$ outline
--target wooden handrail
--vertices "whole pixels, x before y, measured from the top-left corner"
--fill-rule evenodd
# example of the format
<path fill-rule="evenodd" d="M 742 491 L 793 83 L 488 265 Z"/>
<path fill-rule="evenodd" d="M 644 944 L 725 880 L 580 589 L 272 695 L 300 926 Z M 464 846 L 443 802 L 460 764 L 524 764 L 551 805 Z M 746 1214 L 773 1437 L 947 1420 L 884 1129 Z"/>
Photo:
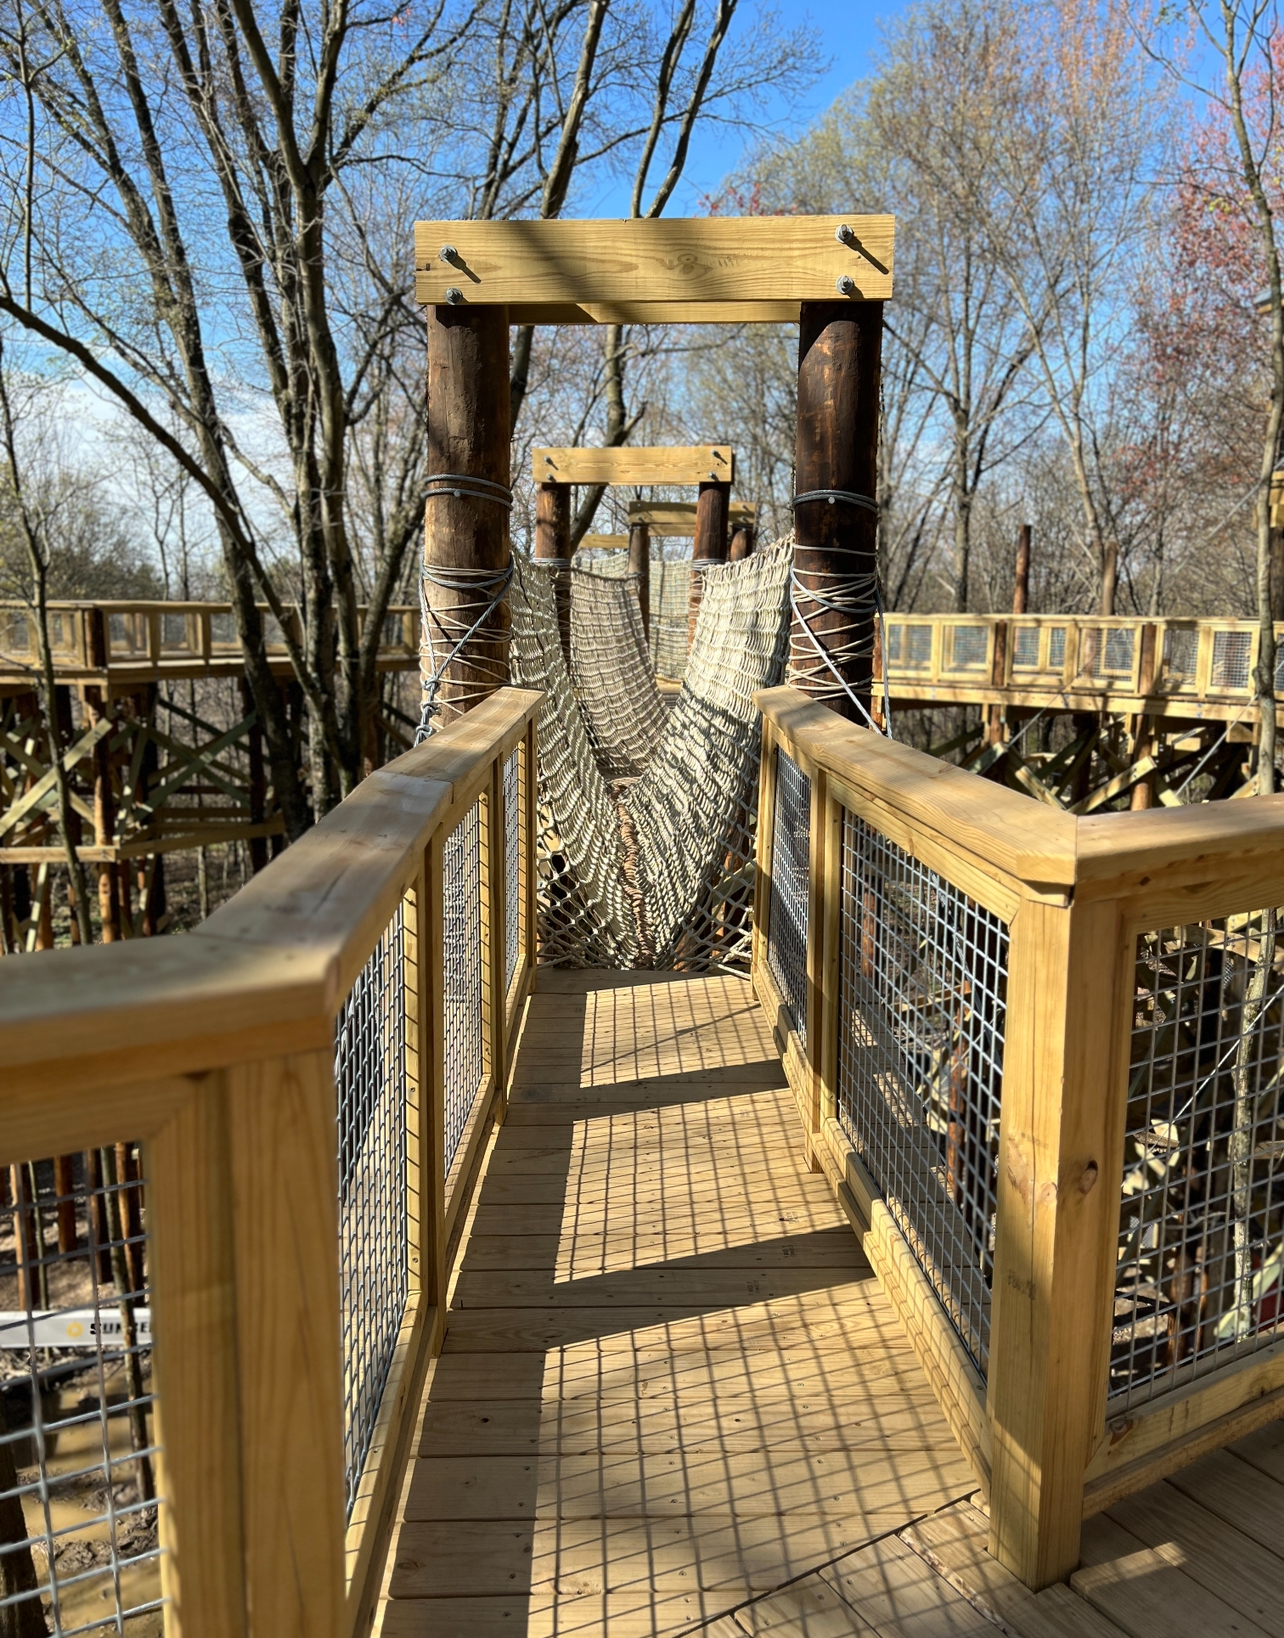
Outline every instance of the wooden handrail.
<path fill-rule="evenodd" d="M 157 1388 L 164 1421 L 160 1483 L 166 1630 L 191 1638 L 350 1638 L 368 1631 L 427 1362 L 442 1342 L 450 1234 L 465 1210 L 491 1121 L 499 1118 L 521 1013 L 535 972 L 535 717 L 542 695 L 507 688 L 375 774 L 191 935 L 65 950 L 7 963 L 0 991 L 0 1164 L 142 1139 L 146 1155 L 149 1279 Z M 345 1529 L 335 1018 L 380 942 L 396 928 L 399 994 L 381 965 L 370 979 L 404 1031 L 403 1129 L 405 1210 L 408 1297 Z M 473 892 L 480 934 L 482 1073 L 452 1167 L 446 1167 L 443 854 L 463 823 L 479 827 Z M 507 904 L 507 812 L 517 818 L 519 900 Z M 519 933 L 517 971 L 507 969 L 508 917 Z"/>
<path fill-rule="evenodd" d="M 764 717 L 753 972 L 755 987 L 773 1022 L 802 1119 L 806 1151 L 833 1182 L 990 1502 L 992 1553 L 1035 1588 L 1061 1578 L 1076 1566 L 1081 1519 L 1279 1414 L 1284 1405 L 1284 1337 L 1251 1353 L 1215 1359 L 1202 1376 L 1187 1372 L 1119 1417 L 1108 1397 L 1140 937 L 1284 904 L 1284 796 L 1085 817 L 1050 808 L 849 723 L 788 688 L 759 695 Z M 881 848 L 904 856 L 907 884 L 937 878 L 970 928 L 996 929 L 982 935 L 939 927 L 940 939 L 983 937 L 971 958 L 991 967 L 961 976 L 961 997 L 998 962 L 997 928 L 1006 939 L 998 1143 L 990 1180 L 994 1203 L 987 1369 L 960 1337 L 930 1258 L 931 1224 L 907 1235 L 889 1201 L 840 1115 L 839 1049 L 874 1051 L 880 1030 L 888 1042 L 900 1039 L 909 1019 L 844 1014 L 843 926 L 873 976 L 898 945 L 878 942 L 879 883 L 843 896 L 849 815 L 879 835 Z M 787 754 L 810 780 L 805 1002 L 788 1002 L 771 967 L 777 751 Z M 928 1198 L 934 1183 L 926 1176 L 912 1186 Z M 902 1075 L 889 1058 L 878 1074 Z M 921 984 L 931 989 L 929 952 Z"/>

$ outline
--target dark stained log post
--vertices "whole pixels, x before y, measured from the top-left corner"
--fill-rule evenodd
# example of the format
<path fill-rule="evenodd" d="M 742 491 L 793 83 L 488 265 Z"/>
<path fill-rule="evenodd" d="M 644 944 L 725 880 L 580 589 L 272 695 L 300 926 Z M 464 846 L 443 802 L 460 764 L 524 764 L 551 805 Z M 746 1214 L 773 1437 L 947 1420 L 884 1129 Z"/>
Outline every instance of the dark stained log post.
<path fill-rule="evenodd" d="M 92 753 L 94 789 L 94 840 L 97 847 L 111 846 L 114 842 L 115 806 L 108 739 L 104 737 L 97 742 Z M 121 935 L 121 925 L 116 893 L 115 866 L 108 861 L 97 864 L 99 905 L 104 943 L 119 941 Z M 108 711 L 104 689 L 90 686 L 84 689 L 83 698 L 87 718 L 92 726 L 101 722 Z M 91 664 L 95 645 L 95 635 L 105 653 L 102 610 L 90 610 Z"/>
<path fill-rule="evenodd" d="M 84 1164 L 86 1182 L 89 1241 L 96 1267 L 96 1277 L 100 1286 L 107 1287 L 112 1279 L 110 1241 L 101 1150 L 85 1151 Z"/>
<path fill-rule="evenodd" d="M 1015 575 L 1013 605 L 1013 614 L 1022 615 L 1028 613 L 1030 565 L 1032 526 L 1024 523 L 1020 530 Z"/>
<path fill-rule="evenodd" d="M 547 481 L 537 487 L 534 559 L 543 566 L 542 572 L 549 576 L 562 649 L 568 673 L 570 669 L 570 616 L 571 594 L 570 575 L 571 485 Z"/>
<path fill-rule="evenodd" d="M 266 780 L 263 731 L 257 717 L 248 678 L 242 676 L 240 683 L 243 717 L 255 716 L 255 720 L 247 735 L 248 771 L 248 785 L 247 792 L 250 824 L 255 825 L 263 824 L 266 814 Z M 251 837 L 249 847 L 252 870 L 256 874 L 267 865 L 269 857 L 267 837 Z"/>
<path fill-rule="evenodd" d="M 755 544 L 755 532 L 753 524 L 744 521 L 737 523 L 732 531 L 729 553 L 729 561 L 741 561 L 752 554 Z"/>
<path fill-rule="evenodd" d="M 439 668 L 443 669 L 436 695 L 436 721 L 445 725 L 508 683 L 510 610 L 502 579 L 511 567 L 509 511 L 502 501 L 510 482 L 509 326 L 507 308 L 445 307 L 427 308 L 427 462 L 429 478 L 459 477 L 481 481 L 470 491 L 466 483 L 457 495 L 448 481 L 431 485 L 426 507 L 423 571 L 431 659 L 425 681 Z M 458 654 L 448 658 L 478 620 L 480 624 Z"/>
<path fill-rule="evenodd" d="M 14 1442 L 5 1437 L 11 1432 L 3 1403 L 0 1399 L 0 1600 L 19 1599 L 23 1601 L 0 1606 L 0 1634 L 5 1638 L 44 1638 L 48 1630 L 38 1589 L 40 1584 L 33 1562 L 18 1480 Z"/>
<path fill-rule="evenodd" d="M 629 573 L 636 576 L 636 587 L 644 636 L 648 644 L 650 640 L 650 572 L 651 558 L 649 525 L 643 522 L 635 522 L 630 524 L 628 558 Z"/>
<path fill-rule="evenodd" d="M 693 551 L 693 565 L 689 596 L 688 653 L 693 642 L 703 590 L 703 570 L 694 566 L 708 562 L 726 562 L 728 553 L 728 528 L 730 497 L 730 484 L 711 480 L 700 483 L 698 488 Z"/>
<path fill-rule="evenodd" d="M 78 1243 L 74 1174 L 74 1155 L 56 1156 L 53 1164 L 56 1205 L 58 1249 L 62 1255 L 75 1251 Z"/>
<path fill-rule="evenodd" d="M 795 493 L 835 490 L 876 497 L 882 326 L 882 303 L 803 303 L 800 319 Z M 824 610 L 808 596 L 831 597 L 852 577 L 870 577 L 876 572 L 877 512 L 856 503 L 819 499 L 795 506 L 794 566 L 802 618 L 796 613 L 791 638 L 791 682 L 852 721 L 864 722 L 864 716 L 843 689 L 844 684 L 869 710 L 875 621 L 872 595 L 862 609 Z M 816 651 L 817 643 L 835 670 Z"/>
<path fill-rule="evenodd" d="M 1010 623 L 1006 620 L 998 620 L 995 625 L 994 642 L 990 682 L 992 687 L 1005 690 L 1007 683 L 1007 663 Z M 1004 707 L 1000 702 L 989 706 L 986 744 L 1001 744 L 1005 738 L 1004 721 Z"/>

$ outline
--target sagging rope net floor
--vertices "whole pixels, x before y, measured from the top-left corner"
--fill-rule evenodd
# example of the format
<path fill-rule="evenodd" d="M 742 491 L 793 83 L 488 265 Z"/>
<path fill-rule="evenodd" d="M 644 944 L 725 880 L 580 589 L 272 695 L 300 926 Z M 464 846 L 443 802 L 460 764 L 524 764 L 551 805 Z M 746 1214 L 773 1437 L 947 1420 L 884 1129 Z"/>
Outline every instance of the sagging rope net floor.
<path fill-rule="evenodd" d="M 512 592 L 513 681 L 546 692 L 539 723 L 539 904 L 541 959 L 565 965 L 679 968 L 698 972 L 748 965 L 760 731 L 753 693 L 781 681 L 788 645 L 791 542 L 783 541 L 742 562 L 708 568 L 698 622 L 681 692 L 643 774 L 617 799 L 599 769 L 560 649 L 550 585 L 537 568 L 519 562 Z"/>
<path fill-rule="evenodd" d="M 667 719 L 667 706 L 658 689 L 642 626 L 635 575 L 605 575 L 573 567 L 571 575 L 571 680 L 591 747 L 603 776 L 610 781 L 637 778 L 648 764 L 658 744 Z"/>

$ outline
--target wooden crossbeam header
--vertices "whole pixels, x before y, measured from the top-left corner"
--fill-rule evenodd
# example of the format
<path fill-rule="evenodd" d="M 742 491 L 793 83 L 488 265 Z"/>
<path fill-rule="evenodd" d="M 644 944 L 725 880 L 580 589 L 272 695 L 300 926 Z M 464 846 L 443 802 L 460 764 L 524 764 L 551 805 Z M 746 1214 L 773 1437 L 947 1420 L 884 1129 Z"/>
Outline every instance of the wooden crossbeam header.
<path fill-rule="evenodd" d="M 726 444 L 719 446 L 586 448 L 536 448 L 533 452 L 533 475 L 535 483 L 602 484 L 614 487 L 636 485 L 695 485 L 708 481 L 732 482 L 734 478 L 734 453 Z"/>
<path fill-rule="evenodd" d="M 628 511 L 628 523 L 646 523 L 656 535 L 675 538 L 694 538 L 697 507 L 694 502 L 631 502 Z M 757 506 L 751 503 L 731 502 L 729 510 L 729 525 L 732 529 L 741 524 L 755 526 L 757 521 Z"/>
<path fill-rule="evenodd" d="M 580 539 L 578 550 L 626 550 L 630 543 L 628 535 L 588 532 Z"/>
<path fill-rule="evenodd" d="M 800 302 L 887 300 L 892 294 L 894 217 L 850 214 L 825 216 L 569 221 L 424 221 L 415 225 L 416 295 L 421 305 L 506 306 L 513 324 L 783 322 L 797 319 Z"/>

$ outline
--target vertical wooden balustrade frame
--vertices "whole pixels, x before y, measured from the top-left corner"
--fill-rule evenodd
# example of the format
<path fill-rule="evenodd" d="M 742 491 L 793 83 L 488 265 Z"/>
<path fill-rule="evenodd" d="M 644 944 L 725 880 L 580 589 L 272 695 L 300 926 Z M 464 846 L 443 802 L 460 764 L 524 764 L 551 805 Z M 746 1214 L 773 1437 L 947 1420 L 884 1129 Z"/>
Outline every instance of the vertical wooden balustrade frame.
<path fill-rule="evenodd" d="M 441 1340 L 451 1220 L 461 1219 L 490 1122 L 501 1116 L 508 1069 L 534 972 L 535 693 L 508 688 L 374 775 L 196 931 L 181 938 L 57 950 L 8 964 L 0 994 L 0 1165 L 133 1139 L 146 1145 L 149 1282 L 154 1338 L 166 1638 L 356 1638 L 370 1629 L 424 1374 Z M 345 1521 L 334 1050 L 334 1019 L 399 907 L 403 918 L 409 1296 L 351 1517 Z M 441 850 L 452 827 L 480 798 L 484 825 L 481 878 L 486 1025 L 485 1070 L 450 1199 L 445 1195 Z M 522 795 L 518 972 L 505 986 L 503 763 L 518 747 Z"/>
<path fill-rule="evenodd" d="M 1062 1579 L 1077 1566 L 1082 1519 L 1284 1412 L 1284 1335 L 1115 1416 L 1108 1398 L 1137 938 L 1155 929 L 1284 904 L 1284 797 L 1080 817 L 1053 809 L 846 722 L 790 688 L 764 691 L 753 983 L 773 1026 L 800 1113 L 805 1151 L 827 1174 L 851 1221 L 990 1504 L 992 1553 L 1034 1588 Z M 988 1359 L 983 1375 L 840 1118 L 838 1072 L 842 1018 L 843 826 L 850 813 L 1007 925 L 1009 937 Z M 776 754 L 783 748 L 812 781 L 806 1042 L 795 1028 L 768 966 Z"/>

